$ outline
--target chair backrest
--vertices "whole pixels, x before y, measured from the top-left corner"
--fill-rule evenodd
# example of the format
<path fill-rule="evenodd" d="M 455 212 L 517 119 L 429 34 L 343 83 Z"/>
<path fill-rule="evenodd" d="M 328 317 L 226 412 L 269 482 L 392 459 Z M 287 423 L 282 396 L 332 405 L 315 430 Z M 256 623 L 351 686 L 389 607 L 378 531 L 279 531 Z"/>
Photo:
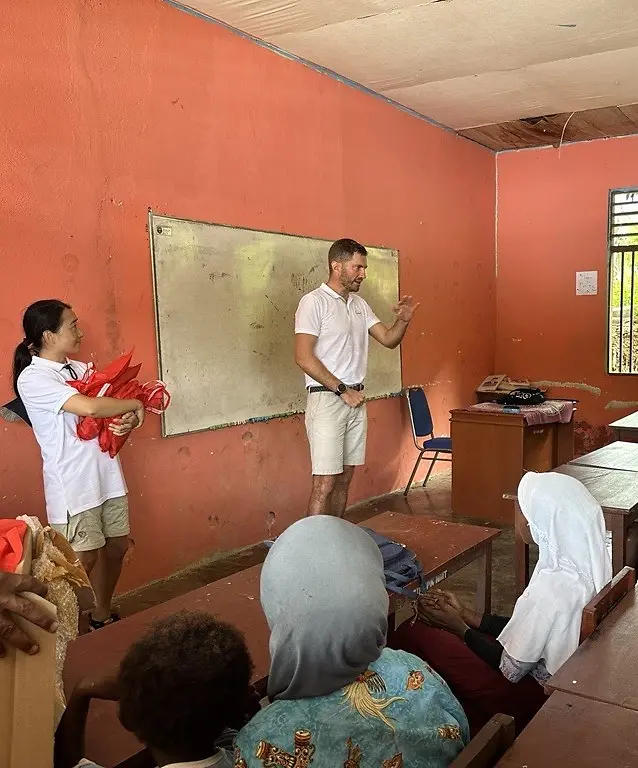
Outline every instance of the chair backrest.
<path fill-rule="evenodd" d="M 620 600 L 634 588 L 636 581 L 636 570 L 626 565 L 584 608 L 581 622 L 580 643 L 584 642 L 611 611 Z"/>
<path fill-rule="evenodd" d="M 414 439 L 430 437 L 433 433 L 433 422 L 425 393 L 422 388 L 415 388 L 413 389 L 408 389 L 406 394 L 408 402 Z"/>
<path fill-rule="evenodd" d="M 513 717 L 501 714 L 497 714 L 481 729 L 454 761 L 450 764 L 450 768 L 492 768 L 514 742 L 515 736 L 515 723 Z"/>

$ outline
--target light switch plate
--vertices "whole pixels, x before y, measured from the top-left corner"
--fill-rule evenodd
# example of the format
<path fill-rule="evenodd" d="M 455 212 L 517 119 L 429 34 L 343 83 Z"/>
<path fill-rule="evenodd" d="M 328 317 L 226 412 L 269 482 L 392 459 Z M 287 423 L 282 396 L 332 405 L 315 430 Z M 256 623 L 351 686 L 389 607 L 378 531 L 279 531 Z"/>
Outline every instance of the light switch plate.
<path fill-rule="evenodd" d="M 598 271 L 584 271 L 576 273 L 576 295 L 582 296 L 585 295 L 597 295 L 598 291 Z"/>

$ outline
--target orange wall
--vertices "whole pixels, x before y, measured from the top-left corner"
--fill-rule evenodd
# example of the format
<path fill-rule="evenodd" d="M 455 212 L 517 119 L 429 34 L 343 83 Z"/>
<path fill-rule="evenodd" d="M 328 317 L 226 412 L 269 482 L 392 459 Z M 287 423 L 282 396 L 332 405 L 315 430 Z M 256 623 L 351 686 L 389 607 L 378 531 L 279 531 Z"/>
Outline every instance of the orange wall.
<path fill-rule="evenodd" d="M 612 188 L 638 186 L 638 136 L 563 146 L 560 151 L 554 148 L 506 153 L 497 156 L 498 191 L 496 368 L 499 372 L 539 380 L 578 384 L 574 387 L 554 387 L 551 394 L 579 399 L 579 448 L 587 451 L 608 437 L 604 425 L 636 409 L 638 389 L 635 377 L 606 375 L 607 241 L 608 191 Z M 598 270 L 598 296 L 575 296 L 575 272 Z M 630 401 L 621 409 L 606 408 L 611 401 Z"/>
<path fill-rule="evenodd" d="M 10 396 L 9 367 L 13 348 L 22 336 L 18 319 L 28 302 L 53 295 L 70 301 L 83 320 L 86 352 L 103 364 L 134 344 L 148 378 L 157 374 L 147 223 L 147 208 L 171 215 L 327 238 L 346 236 L 399 248 L 401 288 L 423 302 L 403 347 L 404 383 L 427 384 L 440 433 L 447 428 L 447 410 L 468 401 L 477 382 L 494 368 L 494 156 L 485 150 L 408 115 L 387 104 L 156 0 L 55 0 L 33 0 L 4 7 L 0 70 L 5 138 L 0 145 L 0 166 L 8 171 L 0 188 L 3 280 L 0 290 L 1 397 Z M 298 417 L 163 441 L 154 418 L 122 453 L 130 489 L 134 546 L 120 586 L 126 589 L 167 574 L 203 556 L 256 541 L 280 530 L 304 512 L 309 486 L 309 463 L 302 419 Z M 400 400 L 371 403 L 368 464 L 354 481 L 353 501 L 383 493 L 404 483 L 414 457 Z M 0 516 L 43 513 L 39 454 L 30 430 L 18 425 L 2 425 L 0 447 Z"/>

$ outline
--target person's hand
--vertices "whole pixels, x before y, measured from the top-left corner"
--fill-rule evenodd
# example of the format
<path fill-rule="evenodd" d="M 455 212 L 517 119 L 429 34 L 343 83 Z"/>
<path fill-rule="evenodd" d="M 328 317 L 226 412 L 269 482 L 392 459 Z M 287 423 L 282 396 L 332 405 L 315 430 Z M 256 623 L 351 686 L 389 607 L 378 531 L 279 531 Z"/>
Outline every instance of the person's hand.
<path fill-rule="evenodd" d="M 118 674 L 118 670 L 109 670 L 108 672 L 92 677 L 83 678 L 76 686 L 73 692 L 73 696 L 77 697 L 115 701 L 119 701 L 119 694 L 117 682 Z"/>
<path fill-rule="evenodd" d="M 134 429 L 138 429 L 143 426 L 145 418 L 145 409 L 143 405 L 135 411 L 135 415 L 137 419 L 137 425 Z"/>
<path fill-rule="evenodd" d="M 398 304 L 393 307 L 392 310 L 396 317 L 400 320 L 406 323 L 410 322 L 416 310 L 420 305 L 420 303 L 414 301 L 413 297 L 408 295 L 401 298 Z"/>
<path fill-rule="evenodd" d="M 452 607 L 463 617 L 467 608 L 454 593 L 447 591 L 435 589 L 430 589 L 427 593 L 428 597 L 432 598 L 439 603 L 445 602 Z"/>
<path fill-rule="evenodd" d="M 139 420 L 137 414 L 133 412 L 129 412 L 121 417 L 112 420 L 108 427 L 110 431 L 118 437 L 126 435 L 139 426 Z"/>
<path fill-rule="evenodd" d="M 47 594 L 47 587 L 41 582 L 30 576 L 0 572 L 0 657 L 6 656 L 6 645 L 12 645 L 26 653 L 33 654 L 37 653 L 39 649 L 37 645 L 15 622 L 13 614 L 19 615 L 28 621 L 50 632 L 56 632 L 59 623 L 45 612 L 28 598 L 21 596 L 26 592 L 31 592 L 44 598 Z"/>
<path fill-rule="evenodd" d="M 457 635 L 462 638 L 469 627 L 463 619 L 460 613 L 446 601 L 431 597 L 427 594 L 418 600 L 418 618 L 431 626 L 443 629 Z"/>
<path fill-rule="evenodd" d="M 363 392 L 355 390 L 348 388 L 345 393 L 340 396 L 345 403 L 352 408 L 357 408 L 361 406 L 365 401 L 365 397 Z"/>

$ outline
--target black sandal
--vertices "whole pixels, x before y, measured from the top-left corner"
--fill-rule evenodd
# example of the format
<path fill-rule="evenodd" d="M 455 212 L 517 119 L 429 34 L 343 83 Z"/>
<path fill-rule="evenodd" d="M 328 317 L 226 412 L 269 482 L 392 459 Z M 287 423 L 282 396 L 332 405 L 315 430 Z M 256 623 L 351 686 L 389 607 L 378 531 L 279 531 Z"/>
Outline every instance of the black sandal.
<path fill-rule="evenodd" d="M 121 616 L 115 612 L 112 612 L 109 618 L 103 621 L 98 621 L 89 616 L 89 631 L 95 631 L 121 620 Z"/>

